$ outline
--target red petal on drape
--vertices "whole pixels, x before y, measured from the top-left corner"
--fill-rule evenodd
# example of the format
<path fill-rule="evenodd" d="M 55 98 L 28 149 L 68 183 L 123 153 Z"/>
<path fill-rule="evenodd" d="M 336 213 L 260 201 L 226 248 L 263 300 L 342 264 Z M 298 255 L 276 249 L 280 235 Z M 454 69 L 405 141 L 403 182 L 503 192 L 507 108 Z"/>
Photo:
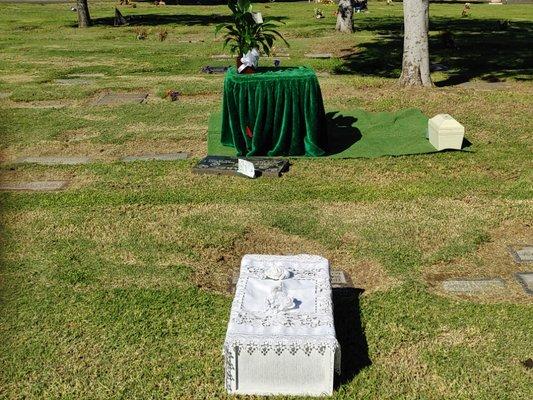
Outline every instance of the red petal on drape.
<path fill-rule="evenodd" d="M 252 138 L 253 134 L 250 128 L 247 125 L 246 130 L 246 135 L 250 138 Z"/>

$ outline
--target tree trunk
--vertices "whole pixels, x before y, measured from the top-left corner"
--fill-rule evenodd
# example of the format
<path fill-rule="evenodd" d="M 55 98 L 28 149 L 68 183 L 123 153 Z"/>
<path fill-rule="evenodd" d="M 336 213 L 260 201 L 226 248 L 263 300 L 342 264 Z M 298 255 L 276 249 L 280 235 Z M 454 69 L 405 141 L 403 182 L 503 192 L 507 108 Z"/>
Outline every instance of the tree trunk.
<path fill-rule="evenodd" d="M 91 26 L 92 23 L 89 11 L 87 0 L 77 0 L 77 5 L 78 23 L 78 27 L 87 27 Z"/>
<path fill-rule="evenodd" d="M 429 10 L 429 0 L 403 0 L 404 16 L 404 43 L 402 67 L 402 73 L 400 77 L 399 83 L 404 86 L 432 86 L 433 84 L 430 76 L 429 59 L 428 34 Z"/>
<path fill-rule="evenodd" d="M 353 33 L 353 5 L 351 0 L 339 0 L 338 6 L 338 10 L 336 26 L 336 30 L 345 33 Z"/>

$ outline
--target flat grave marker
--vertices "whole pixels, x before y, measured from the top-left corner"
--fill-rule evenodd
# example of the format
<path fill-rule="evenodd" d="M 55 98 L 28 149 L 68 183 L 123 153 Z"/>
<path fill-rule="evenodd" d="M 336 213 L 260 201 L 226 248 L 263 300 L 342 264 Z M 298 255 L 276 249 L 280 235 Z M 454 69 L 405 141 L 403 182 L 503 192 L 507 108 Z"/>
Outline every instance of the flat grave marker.
<path fill-rule="evenodd" d="M 202 66 L 201 72 L 209 74 L 224 73 L 230 68 L 228 67 L 220 67 L 208 66 L 204 66 L 203 68 Z"/>
<path fill-rule="evenodd" d="M 86 164 L 92 161 L 89 157 L 81 156 L 28 156 L 16 160 L 15 163 L 19 164 L 22 163 L 31 163 L 43 165 L 75 165 Z"/>
<path fill-rule="evenodd" d="M 524 289 L 524 291 L 530 295 L 533 295 L 533 272 L 519 272 L 515 274 L 515 275 L 517 279 L 522 285 Z"/>
<path fill-rule="evenodd" d="M 500 278 L 458 278 L 454 279 L 450 279 L 442 282 L 442 286 L 445 291 L 453 293 L 470 294 L 475 294 L 500 290 L 505 288 L 505 282 Z"/>
<path fill-rule="evenodd" d="M 508 250 L 512 256 L 516 263 L 526 263 L 533 262 L 533 245 L 508 245 Z"/>
<path fill-rule="evenodd" d="M 31 182 L 4 182 L 0 184 L 0 191 L 34 191 L 38 192 L 43 191 L 55 191 L 63 189 L 68 185 L 69 181 L 35 181 Z"/>
<path fill-rule="evenodd" d="M 107 93 L 100 97 L 94 100 L 92 104 L 96 106 L 107 105 L 117 105 L 138 103 L 139 104 L 144 102 L 147 98 L 149 94 L 145 92 L 116 93 L 112 92 L 113 93 Z"/>
<path fill-rule="evenodd" d="M 68 77 L 71 78 L 101 78 L 106 76 L 106 74 L 102 73 L 78 73 L 74 74 L 68 74 Z"/>
<path fill-rule="evenodd" d="M 342 287 L 349 286 L 350 284 L 344 272 L 340 270 L 331 270 L 330 273 L 331 284 L 333 288 L 338 287 Z"/>
<path fill-rule="evenodd" d="M 305 56 L 306 58 L 319 59 L 329 59 L 333 57 L 332 53 L 306 53 Z"/>
<path fill-rule="evenodd" d="M 201 174 L 230 175 L 237 175 L 238 163 L 238 157 L 216 156 L 207 156 L 198 162 L 198 164 L 193 168 L 193 172 Z M 289 161 L 285 159 L 268 158 L 260 157 L 242 157 L 242 159 L 252 162 L 257 172 L 257 176 L 281 177 L 282 173 L 287 171 L 289 166 Z"/>
<path fill-rule="evenodd" d="M 125 162 L 144 161 L 166 161 L 183 160 L 188 158 L 188 153 L 184 152 L 177 152 L 175 153 L 161 153 L 159 154 L 153 153 L 141 155 L 134 155 L 122 157 L 121 161 Z"/>
<path fill-rule="evenodd" d="M 467 81 L 456 86 L 459 88 L 464 88 L 482 90 L 507 90 L 512 86 L 505 82 L 496 82 L 474 81 Z"/>
<path fill-rule="evenodd" d="M 65 79 L 56 79 L 55 78 L 54 83 L 61 85 L 69 86 L 80 85 L 86 85 L 93 84 L 94 80 L 85 79 L 81 78 L 67 78 Z"/>

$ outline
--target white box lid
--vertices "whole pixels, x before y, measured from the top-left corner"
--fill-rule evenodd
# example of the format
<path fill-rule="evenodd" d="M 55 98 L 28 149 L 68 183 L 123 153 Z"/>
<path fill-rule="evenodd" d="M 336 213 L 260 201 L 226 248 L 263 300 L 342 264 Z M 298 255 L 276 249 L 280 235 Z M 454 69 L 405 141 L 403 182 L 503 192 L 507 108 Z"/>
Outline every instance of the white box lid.
<path fill-rule="evenodd" d="M 455 135 L 456 134 L 464 134 L 465 129 L 463 125 L 461 124 L 450 115 L 448 114 L 439 114 L 428 120 L 428 127 L 438 130 L 438 133 Z"/>

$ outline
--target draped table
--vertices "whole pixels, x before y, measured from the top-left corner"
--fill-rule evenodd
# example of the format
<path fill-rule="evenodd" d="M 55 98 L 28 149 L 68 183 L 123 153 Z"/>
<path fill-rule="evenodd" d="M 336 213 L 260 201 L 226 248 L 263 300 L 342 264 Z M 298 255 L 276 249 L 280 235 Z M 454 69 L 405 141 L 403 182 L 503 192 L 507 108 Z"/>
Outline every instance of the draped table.
<path fill-rule="evenodd" d="M 289 395 L 332 395 L 334 370 L 340 371 L 340 351 L 335 332 L 328 260 L 320 256 L 302 254 L 289 256 L 265 255 L 246 255 L 242 258 L 240 273 L 231 310 L 224 346 L 226 390 L 230 393 L 264 395 L 280 394 Z"/>
<path fill-rule="evenodd" d="M 238 156 L 319 156 L 324 155 L 327 142 L 327 130 L 325 114 L 319 83 L 315 73 L 312 69 L 304 67 L 294 68 L 259 68 L 257 72 L 252 74 L 239 74 L 233 66 L 226 72 L 224 85 L 221 138 L 222 145 L 235 147 Z"/>

